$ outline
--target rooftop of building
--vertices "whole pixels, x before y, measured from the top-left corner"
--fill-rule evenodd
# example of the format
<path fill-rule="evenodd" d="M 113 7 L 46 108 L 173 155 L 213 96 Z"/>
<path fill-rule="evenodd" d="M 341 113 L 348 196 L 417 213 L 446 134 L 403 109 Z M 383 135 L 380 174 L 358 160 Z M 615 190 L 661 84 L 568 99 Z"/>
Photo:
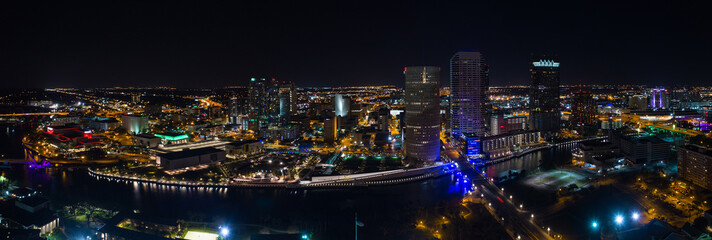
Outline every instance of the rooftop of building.
<path fill-rule="evenodd" d="M 20 199 L 16 202 L 18 202 L 31 207 L 36 207 L 50 201 L 46 198 L 38 195 L 34 195 L 26 198 Z"/>
<path fill-rule="evenodd" d="M 222 152 L 224 151 L 213 147 L 207 147 L 205 148 L 192 149 L 175 152 L 160 154 L 156 155 L 163 159 L 178 159 L 196 156 L 215 153 Z"/>
<path fill-rule="evenodd" d="M 33 189 L 25 187 L 21 187 L 9 191 L 9 195 L 10 194 L 18 196 L 26 196 L 35 194 L 37 191 Z"/>
<path fill-rule="evenodd" d="M 139 114 L 123 114 L 122 117 L 146 117 L 145 115 Z"/>
<path fill-rule="evenodd" d="M 523 134 L 536 133 L 540 131 L 532 130 L 515 130 L 517 131 L 513 131 L 503 134 L 496 135 L 490 136 L 486 136 L 481 139 L 483 140 L 494 139 L 504 137 L 512 136 L 520 134 Z"/>
<path fill-rule="evenodd" d="M 15 205 L 15 201 L 5 201 L 0 203 L 0 214 L 3 218 L 7 218 L 12 220 L 24 226 L 43 226 L 58 218 L 54 212 L 46 208 L 33 213 L 20 208 Z"/>
<path fill-rule="evenodd" d="M 96 118 L 92 120 L 93 122 L 110 123 L 116 123 L 120 122 L 116 119 L 112 118 Z"/>
<path fill-rule="evenodd" d="M 160 139 L 160 137 L 158 137 L 152 134 L 140 134 L 135 136 L 137 137 L 151 139 Z"/>
<path fill-rule="evenodd" d="M 712 149 L 702 146 L 694 144 L 688 144 L 679 148 L 689 149 L 688 150 L 704 154 L 705 155 L 712 157 Z"/>
<path fill-rule="evenodd" d="M 163 133 L 159 133 L 154 135 L 159 137 L 161 136 L 174 137 L 176 137 L 186 135 L 188 134 L 183 133 L 167 132 Z"/>

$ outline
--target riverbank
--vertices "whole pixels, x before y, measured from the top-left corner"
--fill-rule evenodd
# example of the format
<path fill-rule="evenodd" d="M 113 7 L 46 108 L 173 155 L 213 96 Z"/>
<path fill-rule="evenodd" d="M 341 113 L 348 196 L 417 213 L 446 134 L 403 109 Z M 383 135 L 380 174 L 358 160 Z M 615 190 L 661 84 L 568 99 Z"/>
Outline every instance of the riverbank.
<path fill-rule="evenodd" d="M 443 165 L 432 166 L 415 169 L 404 169 L 373 173 L 334 176 L 334 178 L 321 179 L 317 182 L 307 181 L 300 181 L 277 183 L 251 182 L 238 182 L 236 181 L 224 183 L 210 183 L 193 181 L 177 180 L 153 179 L 102 172 L 88 167 L 88 174 L 94 178 L 129 183 L 147 183 L 171 186 L 194 187 L 217 189 L 236 188 L 287 188 L 291 189 L 310 188 L 327 188 L 358 187 L 379 186 L 406 183 L 432 178 L 436 178 L 453 172 L 456 168 L 450 164 L 441 164 Z"/>

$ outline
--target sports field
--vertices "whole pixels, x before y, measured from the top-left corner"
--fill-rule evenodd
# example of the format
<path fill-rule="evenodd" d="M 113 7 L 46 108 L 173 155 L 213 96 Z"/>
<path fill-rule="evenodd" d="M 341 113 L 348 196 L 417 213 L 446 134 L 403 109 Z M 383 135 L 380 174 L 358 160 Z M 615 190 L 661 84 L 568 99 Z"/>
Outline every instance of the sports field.
<path fill-rule="evenodd" d="M 213 233 L 202 232 L 194 231 L 188 231 L 184 238 L 184 239 L 193 240 L 216 240 L 218 237 L 218 235 Z"/>
<path fill-rule="evenodd" d="M 576 184 L 579 187 L 583 187 L 589 183 L 585 176 L 578 173 L 572 171 L 562 170 L 552 170 L 550 171 L 542 172 L 528 177 L 525 181 L 526 184 L 537 188 L 555 191 L 563 187 L 566 187 L 572 184 Z"/>

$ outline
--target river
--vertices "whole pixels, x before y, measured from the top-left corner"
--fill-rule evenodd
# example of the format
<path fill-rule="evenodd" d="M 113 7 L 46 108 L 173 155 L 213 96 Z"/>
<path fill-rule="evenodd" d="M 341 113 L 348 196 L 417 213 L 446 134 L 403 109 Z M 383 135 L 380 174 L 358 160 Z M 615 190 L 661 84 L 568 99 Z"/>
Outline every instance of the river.
<path fill-rule="evenodd" d="M 193 220 L 227 224 L 233 226 L 236 232 L 253 233 L 261 228 L 247 227 L 243 224 L 254 224 L 280 230 L 314 234 L 322 239 L 347 239 L 353 237 L 355 212 L 366 226 L 358 230 L 360 239 L 379 239 L 390 236 L 399 239 L 417 236 L 412 226 L 418 219 L 450 202 L 459 200 L 465 192 L 450 175 L 424 181 L 390 186 L 359 188 L 307 190 L 271 189 L 239 189 L 217 190 L 119 182 L 95 178 L 88 175 L 85 169 L 30 169 L 22 165 L 16 165 L 11 168 L 2 168 L 3 174 L 20 185 L 36 188 L 53 201 L 53 207 L 84 202 L 104 208 L 130 212 L 136 210 L 156 218 Z M 505 173 L 511 170 L 532 170 L 542 167 L 548 167 L 567 157 L 568 151 L 543 150 L 485 167 L 488 175 Z M 0 136 L 3 153 L 15 159 L 22 151 L 18 142 L 23 131 L 5 131 L 7 126 L 3 126 Z"/>

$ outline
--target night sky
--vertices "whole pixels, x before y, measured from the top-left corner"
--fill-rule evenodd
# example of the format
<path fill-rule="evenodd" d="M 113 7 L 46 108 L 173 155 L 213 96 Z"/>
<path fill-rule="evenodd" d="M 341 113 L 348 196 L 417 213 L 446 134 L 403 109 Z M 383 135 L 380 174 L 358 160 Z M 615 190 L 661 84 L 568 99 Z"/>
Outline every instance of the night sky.
<path fill-rule="evenodd" d="M 435 65 L 443 67 L 442 83 L 447 86 L 450 55 L 459 50 L 475 50 L 483 52 L 491 69 L 491 85 L 527 84 L 528 80 L 528 62 L 531 54 L 556 54 L 561 62 L 561 77 L 564 84 L 585 83 L 632 83 L 665 86 L 676 84 L 711 85 L 709 70 L 712 65 L 712 23 L 707 7 L 681 1 L 667 1 L 659 3 L 618 1 L 565 2 L 529 1 L 518 3 L 511 1 L 384 1 L 375 2 L 359 1 L 290 1 L 268 4 L 263 1 L 230 1 L 218 4 L 211 1 L 180 2 L 172 1 L 86 1 L 48 1 L 42 4 L 31 1 L 1 1 L 0 6 L 0 76 L 3 88 L 92 87 L 134 86 L 215 87 L 247 84 L 251 76 L 266 76 L 292 81 L 302 87 L 389 84 L 403 86 L 402 68 L 408 65 Z"/>

